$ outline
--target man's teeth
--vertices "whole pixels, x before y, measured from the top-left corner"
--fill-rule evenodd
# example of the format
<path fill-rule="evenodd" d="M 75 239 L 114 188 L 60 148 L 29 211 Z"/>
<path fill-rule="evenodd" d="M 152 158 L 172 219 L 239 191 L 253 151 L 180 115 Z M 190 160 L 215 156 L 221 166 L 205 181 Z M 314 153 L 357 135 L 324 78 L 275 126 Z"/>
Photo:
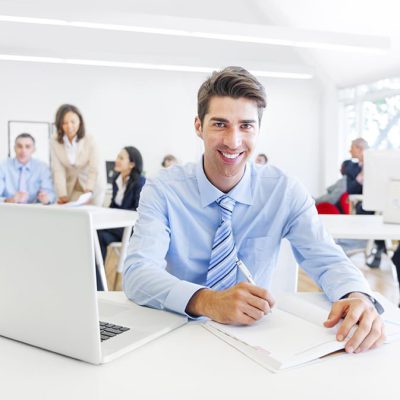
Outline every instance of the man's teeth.
<path fill-rule="evenodd" d="M 223 156 L 227 158 L 232 159 L 237 158 L 240 154 L 241 153 L 229 154 L 231 153 L 226 153 L 222 152 Z"/>

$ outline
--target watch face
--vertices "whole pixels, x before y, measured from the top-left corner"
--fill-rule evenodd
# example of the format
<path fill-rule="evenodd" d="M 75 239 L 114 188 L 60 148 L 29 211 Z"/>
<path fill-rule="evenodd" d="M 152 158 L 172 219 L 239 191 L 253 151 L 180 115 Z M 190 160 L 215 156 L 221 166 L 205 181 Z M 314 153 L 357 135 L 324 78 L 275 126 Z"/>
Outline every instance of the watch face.
<path fill-rule="evenodd" d="M 378 314 L 382 314 L 384 311 L 384 309 L 380 303 L 373 297 L 369 295 L 366 295 L 372 303 L 376 309 L 378 313 Z"/>

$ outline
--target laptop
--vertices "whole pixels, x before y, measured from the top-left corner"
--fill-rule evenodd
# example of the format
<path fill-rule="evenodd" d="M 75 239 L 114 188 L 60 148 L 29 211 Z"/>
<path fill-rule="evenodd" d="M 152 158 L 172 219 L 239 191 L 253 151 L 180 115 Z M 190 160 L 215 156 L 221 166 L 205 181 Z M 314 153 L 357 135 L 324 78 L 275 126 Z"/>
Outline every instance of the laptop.
<path fill-rule="evenodd" d="M 137 305 L 127 299 L 126 304 L 104 299 L 97 299 L 93 237 L 96 233 L 92 227 L 91 216 L 88 211 L 47 206 L 0 204 L 0 335 L 12 339 L 67 356 L 94 364 L 101 364 L 112 360 L 156 338 L 181 326 L 188 321 L 185 317 L 166 311 L 157 310 Z"/>

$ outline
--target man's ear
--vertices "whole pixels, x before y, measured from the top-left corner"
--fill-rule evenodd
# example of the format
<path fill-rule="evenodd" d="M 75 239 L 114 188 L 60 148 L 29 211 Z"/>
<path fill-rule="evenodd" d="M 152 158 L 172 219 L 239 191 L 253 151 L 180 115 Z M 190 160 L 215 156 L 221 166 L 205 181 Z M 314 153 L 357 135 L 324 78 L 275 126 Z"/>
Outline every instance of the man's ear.
<path fill-rule="evenodd" d="M 195 121 L 194 123 L 195 129 L 197 136 L 203 139 L 202 126 L 201 121 L 198 116 L 195 117 Z"/>

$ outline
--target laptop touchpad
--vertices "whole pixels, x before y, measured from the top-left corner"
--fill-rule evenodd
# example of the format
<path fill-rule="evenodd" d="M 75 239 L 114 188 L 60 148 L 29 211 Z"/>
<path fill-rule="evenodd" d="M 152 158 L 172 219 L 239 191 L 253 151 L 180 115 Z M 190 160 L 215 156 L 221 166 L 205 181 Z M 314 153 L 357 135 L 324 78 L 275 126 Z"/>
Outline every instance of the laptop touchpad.
<path fill-rule="evenodd" d="M 99 313 L 102 318 L 114 318 L 121 314 L 122 314 L 128 311 L 132 311 L 132 308 L 119 304 L 116 303 L 103 300 L 99 300 L 98 302 L 99 308 Z"/>

